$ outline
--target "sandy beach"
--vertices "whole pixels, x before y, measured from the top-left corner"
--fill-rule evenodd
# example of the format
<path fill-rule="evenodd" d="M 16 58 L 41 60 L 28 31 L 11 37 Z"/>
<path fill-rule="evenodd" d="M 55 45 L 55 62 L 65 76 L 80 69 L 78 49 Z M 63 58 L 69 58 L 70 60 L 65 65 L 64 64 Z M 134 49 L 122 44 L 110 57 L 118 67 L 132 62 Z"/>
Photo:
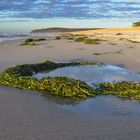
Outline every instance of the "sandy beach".
<path fill-rule="evenodd" d="M 87 114 L 69 111 L 64 109 L 59 108 L 56 104 L 41 96 L 38 92 L 30 91 L 24 91 L 17 89 L 0 86 L 0 139 L 3 140 L 69 140 L 94 140 L 110 140 L 108 139 L 117 140 L 139 140 L 140 134 L 139 135 L 140 125 L 140 116 L 129 113 L 124 116 L 120 115 L 115 116 L 103 115 L 96 116 L 96 114 L 91 117 Z M 109 64 L 116 65 L 140 73 L 140 54 L 139 56 L 140 48 L 140 30 L 132 31 L 122 31 L 112 32 L 98 32 L 92 33 L 96 38 L 100 38 L 106 40 L 97 45 L 88 45 L 83 43 L 79 43 L 71 41 L 65 39 L 44 41 L 38 42 L 38 44 L 33 46 L 23 46 L 19 45 L 25 40 L 22 39 L 0 43 L 0 70 L 1 72 L 8 67 L 15 65 L 22 64 L 27 64 L 41 62 L 47 60 L 58 62 L 85 61 L 98 61 L 103 62 Z M 72 34 L 88 34 L 83 31 L 78 33 L 77 32 Z M 94 54 L 100 53 L 100 55 L 96 55 Z M 90 31 L 88 35 L 91 35 Z"/>
<path fill-rule="evenodd" d="M 28 63 L 34 63 L 41 62 L 47 60 L 58 62 L 73 61 L 98 61 L 110 64 L 117 65 L 124 67 L 128 69 L 133 70 L 137 72 L 140 72 L 140 59 L 139 55 L 140 49 L 140 39 L 135 42 L 131 42 L 133 41 L 132 36 L 133 36 L 137 38 L 140 36 L 137 34 L 133 35 L 134 33 L 132 32 L 129 40 L 123 37 L 125 37 L 129 36 L 130 32 L 126 35 L 123 35 L 127 33 L 125 32 L 124 31 L 122 35 L 116 35 L 116 33 L 112 33 L 96 34 L 92 36 L 95 38 L 103 39 L 100 44 L 96 45 L 92 44 L 90 45 L 82 43 L 78 43 L 73 41 L 67 40 L 54 40 L 38 42 L 38 44 L 33 46 L 20 46 L 20 44 L 26 39 L 23 39 L 15 41 L 9 41 L 1 43 L 0 44 L 0 70 L 2 70 L 7 67 L 13 65 Z M 96 53 L 101 53 L 101 55 L 93 55 Z M 140 30 L 136 31 L 140 34 Z M 116 53 L 119 51 L 121 53 Z"/>
<path fill-rule="evenodd" d="M 120 40 L 120 36 L 123 40 L 124 39 L 136 41 L 140 41 L 140 28 L 139 26 L 137 27 L 121 28 L 110 28 L 106 29 L 94 30 L 83 31 L 75 32 L 71 32 L 72 34 L 76 34 L 89 35 L 93 35 L 105 38 L 111 38 L 109 39 L 113 38 L 117 39 L 119 38 Z"/>

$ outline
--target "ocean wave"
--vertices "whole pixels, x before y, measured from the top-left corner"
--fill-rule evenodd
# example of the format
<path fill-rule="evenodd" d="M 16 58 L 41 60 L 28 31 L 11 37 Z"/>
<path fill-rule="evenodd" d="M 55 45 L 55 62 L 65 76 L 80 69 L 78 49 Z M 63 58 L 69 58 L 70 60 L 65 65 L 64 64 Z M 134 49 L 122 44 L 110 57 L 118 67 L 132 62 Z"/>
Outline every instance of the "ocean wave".
<path fill-rule="evenodd" d="M 14 40 L 24 38 L 28 36 L 29 34 L 15 33 L 0 33 L 0 42 L 2 42 L 10 40 Z"/>

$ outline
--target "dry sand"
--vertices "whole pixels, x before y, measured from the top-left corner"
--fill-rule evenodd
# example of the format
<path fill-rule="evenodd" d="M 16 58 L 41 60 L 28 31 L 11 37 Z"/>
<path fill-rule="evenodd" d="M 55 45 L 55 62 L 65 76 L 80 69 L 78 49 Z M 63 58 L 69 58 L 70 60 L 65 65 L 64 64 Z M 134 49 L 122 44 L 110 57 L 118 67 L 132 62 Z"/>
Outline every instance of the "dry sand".
<path fill-rule="evenodd" d="M 50 102 L 36 92 L 28 91 L 22 91 L 17 89 L 4 87 L 0 86 L 0 139 L 3 140 L 86 140 L 110 140 L 108 139 L 117 140 L 139 140 L 140 134 L 139 135 L 140 125 L 140 117 L 132 114 L 123 116 L 95 116 L 97 115 L 91 117 L 85 114 L 80 114 L 75 112 L 71 112 L 58 108 L 54 103 Z M 126 40 L 121 40 L 117 38 L 111 38 L 104 36 L 107 41 L 105 41 L 98 45 L 87 45 L 80 43 L 72 42 L 65 40 L 56 40 L 40 42 L 37 46 L 20 46 L 22 40 L 12 41 L 8 41 L 0 44 L 0 71 L 4 70 L 7 67 L 14 65 L 28 63 L 35 63 L 46 60 L 57 61 L 55 62 L 64 61 L 98 61 L 105 62 L 110 64 L 119 65 L 137 72 L 140 72 L 140 43 L 133 43 Z M 94 56 L 93 53 L 115 52 L 119 50 L 123 52 L 114 54 L 116 53 Z"/>
<path fill-rule="evenodd" d="M 93 30 L 83 31 L 75 32 L 71 32 L 71 34 L 76 34 L 91 35 L 95 35 L 95 36 L 97 35 L 104 38 L 118 38 L 122 37 L 120 38 L 125 39 L 131 40 L 138 41 L 140 42 L 140 25 L 139 27 L 123 28 L 113 28 L 105 29 Z"/>

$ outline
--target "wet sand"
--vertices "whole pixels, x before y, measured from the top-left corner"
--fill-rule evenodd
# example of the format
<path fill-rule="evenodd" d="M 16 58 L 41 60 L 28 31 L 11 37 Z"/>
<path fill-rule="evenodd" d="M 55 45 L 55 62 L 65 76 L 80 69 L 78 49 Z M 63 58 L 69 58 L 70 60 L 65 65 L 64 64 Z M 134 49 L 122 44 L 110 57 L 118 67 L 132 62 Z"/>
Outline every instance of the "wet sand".
<path fill-rule="evenodd" d="M 12 88 L 4 87 L 0 86 L 0 139 L 5 140 L 47 140 L 89 140 L 106 140 L 110 139 L 117 140 L 139 140 L 140 120 L 139 114 L 128 113 L 124 115 L 104 115 L 102 114 L 97 116 L 93 115 L 91 116 L 85 113 L 73 112 L 59 107 L 54 103 L 41 96 L 38 92 L 30 91 L 24 91 Z M 140 73 L 140 56 L 139 58 L 140 45 L 131 43 L 126 41 L 115 42 L 117 45 L 112 45 L 107 41 L 95 46 L 90 45 L 86 45 L 81 43 L 70 42 L 66 40 L 62 40 L 48 41 L 41 42 L 36 46 L 18 46 L 21 44 L 21 40 L 16 41 L 11 41 L 0 43 L 0 71 L 4 70 L 6 67 L 18 64 L 31 63 L 35 63 L 46 60 L 57 61 L 72 61 L 76 60 L 83 61 L 92 60 L 105 62 L 111 64 L 123 66 Z M 113 54 L 96 56 L 92 54 L 96 52 L 116 51 L 120 49 L 123 49 L 123 54 Z"/>
<path fill-rule="evenodd" d="M 3 140 L 62 140 L 78 140 L 76 139 L 84 140 L 86 139 L 91 140 L 95 139 L 96 140 L 106 140 L 110 139 L 117 140 L 139 140 L 140 134 L 139 135 L 140 125 L 140 120 L 139 116 L 128 115 L 122 116 L 124 115 L 103 116 L 105 115 L 92 116 L 75 112 L 73 112 L 59 108 L 53 103 L 48 101 L 48 100 L 38 94 L 39 93 L 28 91 L 30 92 L 9 88 L 1 87 L 0 90 L 0 139 Z"/>

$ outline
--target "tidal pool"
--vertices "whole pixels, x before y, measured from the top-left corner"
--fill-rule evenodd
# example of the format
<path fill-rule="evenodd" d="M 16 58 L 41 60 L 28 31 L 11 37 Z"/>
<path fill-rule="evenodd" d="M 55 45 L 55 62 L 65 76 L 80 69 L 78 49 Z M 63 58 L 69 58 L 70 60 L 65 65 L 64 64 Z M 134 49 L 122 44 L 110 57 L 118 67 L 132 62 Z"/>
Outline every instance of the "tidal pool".
<path fill-rule="evenodd" d="M 88 115 L 101 115 L 103 116 L 116 115 L 120 116 L 125 115 L 132 115 L 132 116 L 136 115 L 140 116 L 140 104 L 138 101 L 130 100 L 123 100 L 114 96 L 108 96 L 100 95 L 93 98 L 90 98 L 83 101 L 77 102 L 70 102 L 72 101 L 62 99 L 58 97 L 52 97 L 52 96 L 47 98 L 48 101 L 54 102 L 54 105 L 61 109 L 68 111 L 75 112 Z M 34 78 L 38 78 L 39 79 L 50 76 L 51 77 L 60 76 L 64 76 L 73 78 L 81 80 L 92 86 L 92 83 L 98 84 L 102 82 L 124 81 L 133 81 L 140 82 L 140 74 L 134 72 L 117 66 L 107 65 L 83 65 L 79 66 L 70 66 L 56 69 L 52 71 L 48 72 L 46 71 L 38 73 L 33 75 Z"/>
<path fill-rule="evenodd" d="M 85 81 L 87 84 L 92 85 L 92 83 L 98 84 L 102 82 L 106 82 L 121 81 L 133 81 L 140 82 L 140 74 L 134 72 L 117 66 L 107 65 L 82 65 L 80 66 L 70 66 L 56 69 L 52 71 L 48 72 L 41 72 L 33 75 L 34 78 L 38 78 L 39 79 L 50 76 L 50 77 L 61 76 L 72 77 L 70 78 L 78 79 L 82 81 Z"/>

